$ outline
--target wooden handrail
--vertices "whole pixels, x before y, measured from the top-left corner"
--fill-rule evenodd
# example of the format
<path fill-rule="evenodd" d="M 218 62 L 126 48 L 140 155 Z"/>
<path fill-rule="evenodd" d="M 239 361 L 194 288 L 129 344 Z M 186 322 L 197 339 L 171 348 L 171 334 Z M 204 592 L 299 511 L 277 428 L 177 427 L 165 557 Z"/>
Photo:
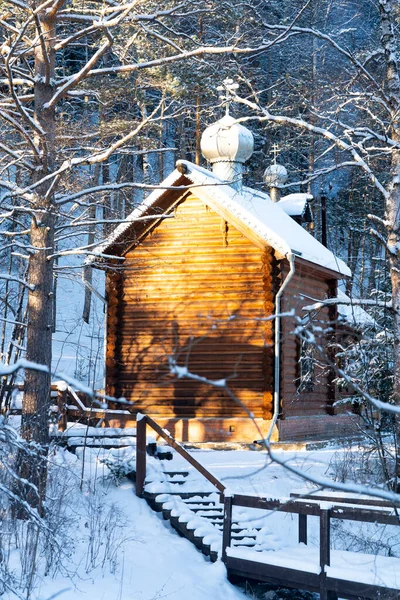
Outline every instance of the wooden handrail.
<path fill-rule="evenodd" d="M 395 525 L 400 525 L 400 520 L 396 510 L 392 507 L 386 506 L 364 507 L 359 505 L 355 506 L 347 506 L 343 503 L 336 507 L 333 501 L 329 502 L 315 498 L 306 500 L 289 498 L 284 500 L 242 495 L 233 495 L 232 502 L 234 506 L 278 511 L 308 516 L 320 516 L 322 510 L 326 509 L 324 503 L 329 505 L 331 518 L 356 521 Z"/>
<path fill-rule="evenodd" d="M 290 498 L 293 499 L 312 500 L 321 502 L 323 501 L 340 504 L 342 503 L 375 507 L 373 508 L 382 507 L 391 508 L 396 507 L 400 507 L 400 502 L 385 500 L 373 497 L 365 497 L 355 496 L 350 493 L 345 493 L 341 492 L 341 495 L 336 495 L 335 492 L 331 493 L 327 492 L 323 493 L 319 492 L 313 493 L 290 492 Z"/>
<path fill-rule="evenodd" d="M 213 475 L 184 449 L 183 446 L 172 437 L 169 432 L 161 428 L 152 418 L 147 415 L 143 415 L 139 413 L 136 418 L 137 453 L 136 454 L 136 495 L 142 498 L 143 494 L 146 470 L 146 426 L 149 426 L 173 448 L 190 464 L 213 485 L 215 486 L 220 493 L 223 493 L 226 487 Z"/>
<path fill-rule="evenodd" d="M 299 542 L 307 544 L 307 516 L 317 516 L 320 520 L 320 563 L 319 588 L 321 600 L 328 600 L 329 596 L 326 569 L 330 564 L 330 525 L 331 519 L 350 520 L 400 526 L 400 521 L 395 508 L 386 506 L 364 507 L 359 505 L 353 506 L 347 506 L 343 503 L 335 506 L 333 502 L 329 502 L 325 499 L 310 499 L 304 500 L 297 498 L 292 498 L 285 500 L 233 494 L 224 496 L 224 519 L 222 549 L 222 560 L 228 567 L 229 559 L 227 550 L 231 544 L 232 508 L 236 506 L 292 513 L 299 515 Z"/>

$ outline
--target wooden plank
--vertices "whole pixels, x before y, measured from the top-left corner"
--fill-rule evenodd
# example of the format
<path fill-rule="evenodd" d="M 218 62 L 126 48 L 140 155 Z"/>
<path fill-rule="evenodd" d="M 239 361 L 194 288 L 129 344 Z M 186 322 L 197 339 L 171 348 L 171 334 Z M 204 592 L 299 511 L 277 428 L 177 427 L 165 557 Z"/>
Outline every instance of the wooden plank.
<path fill-rule="evenodd" d="M 228 556 L 226 560 L 226 564 L 228 575 L 236 575 L 245 579 L 253 579 L 274 585 L 299 589 L 315 592 L 319 592 L 319 575 L 312 573 L 307 573 L 303 571 L 247 560 Z"/>
<path fill-rule="evenodd" d="M 232 517 L 232 496 L 225 496 L 224 499 L 223 536 L 222 539 L 222 562 L 226 563 L 227 556 L 226 552 L 227 548 L 231 546 L 231 539 Z"/>
<path fill-rule="evenodd" d="M 379 600 L 399 600 L 400 596 L 400 590 L 377 585 L 371 585 L 363 583 L 327 577 L 327 585 L 328 589 L 335 593 L 341 598 L 352 600 L 364 599 Z"/>
<path fill-rule="evenodd" d="M 136 495 L 139 497 L 143 497 L 144 486 L 146 474 L 146 435 L 147 417 L 143 417 L 136 421 Z"/>
<path fill-rule="evenodd" d="M 234 506 L 240 506 L 248 508 L 256 508 L 266 510 L 278 510 L 282 512 L 286 512 L 314 516 L 319 516 L 320 512 L 319 504 L 315 502 L 306 502 L 290 501 L 284 502 L 278 499 L 267 498 L 234 494 L 232 501 Z"/>
<path fill-rule="evenodd" d="M 231 557 L 227 557 L 226 565 L 227 567 L 228 577 L 233 575 L 245 579 L 250 579 L 265 582 L 271 585 L 300 589 L 315 592 L 319 591 L 318 575 L 303 572 L 303 571 L 270 565 Z M 361 583 L 327 577 L 326 582 L 328 598 L 333 598 L 332 593 L 341 598 L 351 600 L 357 600 L 361 598 L 375 600 L 395 600 L 400 598 L 400 591 L 393 588 L 387 588 L 377 585 L 373 586 Z"/>
<path fill-rule="evenodd" d="M 146 416 L 145 418 L 148 425 L 173 448 L 188 462 L 222 493 L 226 487 L 190 454 L 167 432 L 163 429 L 150 417 Z"/>
<path fill-rule="evenodd" d="M 304 543 L 306 546 L 308 541 L 307 536 L 307 515 L 302 514 L 298 514 L 298 535 L 299 543 Z"/>
<path fill-rule="evenodd" d="M 320 600 L 328 600 L 328 592 L 326 571 L 326 567 L 330 565 L 330 509 L 321 509 L 320 516 L 320 542 L 319 546 L 320 550 L 320 566 L 321 570 L 320 575 Z"/>
<path fill-rule="evenodd" d="M 63 388 L 58 388 L 57 402 L 58 414 L 58 430 L 62 432 L 66 431 L 67 425 L 67 388 L 66 386 Z"/>
<path fill-rule="evenodd" d="M 366 498 L 360 498 L 351 494 L 347 494 L 342 492 L 338 496 L 334 491 L 332 493 L 326 492 L 328 493 L 307 494 L 309 493 L 303 494 L 294 492 L 289 495 L 292 498 L 311 499 L 317 501 L 324 501 L 339 504 L 343 503 L 375 507 L 385 507 L 390 508 L 396 506 L 400 506 L 400 502 L 393 502 L 377 498 L 370 497 Z"/>
<path fill-rule="evenodd" d="M 385 509 L 378 510 L 368 509 L 364 509 L 361 507 L 348 507 L 343 505 L 338 507 L 332 507 L 331 512 L 331 518 L 337 518 L 335 519 L 358 521 L 391 525 L 400 525 L 399 517 L 389 509 L 386 512 Z"/>

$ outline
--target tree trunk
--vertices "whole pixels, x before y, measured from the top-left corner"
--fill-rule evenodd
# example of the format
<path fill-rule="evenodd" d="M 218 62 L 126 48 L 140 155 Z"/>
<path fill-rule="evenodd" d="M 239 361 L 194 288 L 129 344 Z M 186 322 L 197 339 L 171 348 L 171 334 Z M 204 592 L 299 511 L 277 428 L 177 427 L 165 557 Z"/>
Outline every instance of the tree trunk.
<path fill-rule="evenodd" d="M 387 239 L 389 254 L 391 283 L 392 287 L 393 316 L 394 322 L 394 377 L 393 396 L 395 404 L 400 407 L 400 260 L 400 234 L 398 221 L 400 212 L 400 150 L 393 150 L 390 175 L 391 182 L 386 202 Z M 395 142 L 400 143 L 400 128 L 398 116 L 400 105 L 400 80 L 396 41 L 395 36 L 395 16 L 392 0 L 379 0 L 381 20 L 381 42 L 385 55 L 387 92 L 392 114 L 392 138 Z M 395 428 L 397 445 L 396 458 L 396 480 L 395 485 L 396 491 L 400 493 L 400 419 L 396 415 L 395 422 Z"/>
<path fill-rule="evenodd" d="M 28 369 L 25 375 L 25 387 L 22 414 L 22 434 L 25 439 L 39 443 L 39 456 L 30 458 L 26 455 L 19 465 L 21 474 L 37 487 L 38 495 L 31 493 L 28 499 L 32 505 L 41 507 L 45 493 L 47 473 L 46 458 L 49 437 L 48 424 L 50 397 L 52 346 L 52 329 L 53 309 L 52 305 L 53 285 L 53 259 L 54 249 L 55 209 L 53 201 L 54 190 L 49 182 L 36 187 L 36 198 L 32 205 L 32 216 L 30 232 L 30 244 L 35 250 L 30 258 L 29 271 L 28 319 L 26 345 L 26 359 L 39 365 L 46 370 Z M 54 107 L 46 107 L 54 92 L 53 83 L 55 79 L 55 54 L 54 50 L 55 26 L 55 11 L 47 10 L 38 14 L 38 42 L 35 48 L 34 119 L 37 125 L 34 141 L 38 151 L 36 158 L 37 171 L 35 176 L 37 181 L 51 172 L 54 166 L 56 125 Z"/>

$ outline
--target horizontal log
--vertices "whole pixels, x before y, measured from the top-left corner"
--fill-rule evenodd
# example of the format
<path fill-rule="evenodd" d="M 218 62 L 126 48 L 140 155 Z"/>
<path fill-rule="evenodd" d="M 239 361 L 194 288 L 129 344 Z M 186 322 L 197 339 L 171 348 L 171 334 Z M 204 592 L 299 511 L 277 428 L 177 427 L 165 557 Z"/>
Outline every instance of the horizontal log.
<path fill-rule="evenodd" d="M 208 338 L 200 338 L 192 345 L 186 340 L 182 339 L 181 346 L 176 347 L 175 354 L 179 353 L 184 355 L 188 354 L 191 358 L 198 357 L 205 357 L 214 356 L 236 361 L 241 357 L 249 361 L 263 358 L 264 350 L 262 343 L 256 344 L 260 337 L 253 340 L 249 340 L 248 344 L 237 343 L 235 336 L 232 336 L 232 340 L 229 344 L 229 335 L 221 341 Z M 137 335 L 137 345 L 146 356 L 150 357 L 155 356 L 168 356 L 166 349 L 156 346 L 151 346 L 146 349 L 146 340 L 149 344 L 154 340 L 154 336 L 141 336 Z M 120 341 L 121 352 L 131 351 L 136 344 L 134 340 L 124 337 Z M 110 342 L 109 347 L 113 346 Z"/>
<path fill-rule="evenodd" d="M 126 391 L 135 391 L 138 395 L 142 393 L 156 397 L 158 395 L 171 398 L 180 396 L 201 398 L 202 397 L 206 398 L 211 396 L 228 397 L 227 392 L 222 388 L 214 387 L 209 384 L 203 384 L 184 379 L 174 381 L 153 379 L 149 378 L 137 379 L 132 379 L 120 374 L 119 382 Z M 243 398 L 261 398 L 264 390 L 264 382 L 261 380 L 256 381 L 245 382 L 241 385 L 230 382 L 229 386 L 232 391 L 238 394 Z"/>
<path fill-rule="evenodd" d="M 222 242 L 222 238 L 221 234 L 211 233 L 211 236 L 206 232 L 200 233 L 198 225 L 191 228 L 193 229 L 194 235 L 183 239 L 182 242 L 185 246 L 195 247 L 200 246 L 201 247 L 205 245 L 225 248 Z M 234 230 L 231 230 L 230 235 L 228 235 L 228 242 L 237 247 L 255 248 L 261 255 L 262 251 L 252 246 L 246 238 L 239 233 L 236 235 L 232 234 Z M 126 253 L 129 258 L 134 258 L 136 253 L 141 251 L 143 255 L 145 249 L 146 251 L 148 246 L 152 248 L 152 242 L 154 239 L 155 244 L 163 244 L 161 237 L 157 240 L 157 236 L 153 236 L 153 240 L 145 240 L 133 250 Z M 180 240 L 181 231 L 186 232 L 186 225 L 179 230 L 179 236 L 175 243 L 178 245 Z"/>
<path fill-rule="evenodd" d="M 211 260 L 208 262 L 202 261 L 190 262 L 182 260 L 180 261 L 168 262 L 159 260 L 155 263 L 147 262 L 144 268 L 146 273 L 153 272 L 159 275 L 170 274 L 170 275 L 183 274 L 187 275 L 192 273 L 198 276 L 202 275 L 205 277 L 210 274 L 214 276 L 223 274 L 232 275 L 236 274 L 246 276 L 257 274 L 263 275 L 262 266 L 257 263 L 248 262 L 244 260 L 232 261 L 224 261 L 217 263 Z M 136 274 L 139 268 L 136 267 Z"/>
<path fill-rule="evenodd" d="M 157 291 L 153 290 L 144 290 L 140 292 L 133 289 L 125 289 L 122 297 L 122 301 L 134 304 L 163 303 L 167 302 L 171 303 L 176 302 L 193 302 L 212 305 L 216 302 L 221 302 L 234 301 L 239 304 L 243 302 L 257 302 L 262 309 L 263 305 L 263 299 L 261 293 L 256 290 L 251 292 L 246 292 L 246 290 L 218 291 L 205 291 L 201 288 L 194 290 L 180 290 L 174 287 L 174 291 L 165 293 L 165 291 L 161 289 Z"/>
<path fill-rule="evenodd" d="M 250 302 L 244 301 L 240 303 L 230 301 L 222 302 L 222 301 L 207 303 L 190 299 L 188 307 L 185 303 L 173 302 L 166 299 L 157 303 L 151 301 L 134 303 L 125 300 L 122 307 L 123 311 L 123 317 L 127 316 L 131 319 L 138 317 L 146 317 L 151 319 L 153 315 L 164 316 L 165 319 L 170 320 L 176 319 L 183 315 L 187 318 L 191 317 L 203 319 L 207 318 L 210 325 L 215 321 L 235 318 L 236 319 L 256 319 L 262 310 L 262 303 L 254 301 Z"/>
<path fill-rule="evenodd" d="M 232 407 L 238 403 L 225 394 L 208 394 L 206 395 L 198 394 L 194 397 L 193 393 L 187 392 L 174 395 L 174 390 L 165 389 L 164 393 L 158 392 L 155 385 L 154 390 L 142 390 L 142 392 L 134 387 L 131 389 L 126 385 L 121 385 L 120 387 L 123 393 L 123 397 L 132 402 L 137 406 L 138 403 L 149 402 L 154 406 L 158 405 L 173 406 L 175 401 L 177 403 L 187 402 L 189 406 L 216 406 L 216 402 L 220 401 L 222 406 Z M 256 391 L 252 393 L 248 392 L 245 393 L 241 392 L 236 394 L 240 401 L 245 405 L 252 409 L 262 409 L 262 392 Z"/>
<path fill-rule="evenodd" d="M 155 398 L 159 396 L 171 398 L 178 397 L 206 399 L 212 396 L 214 397 L 229 398 L 227 392 L 222 388 L 216 387 L 206 384 L 196 384 L 190 380 L 177 380 L 176 382 L 166 381 L 148 378 L 133 379 L 124 378 L 122 373 L 119 378 L 119 382 L 124 389 L 139 394 L 150 395 Z M 261 399 L 264 391 L 264 382 L 261 380 L 253 380 L 246 382 L 229 382 L 229 387 L 231 391 L 242 398 L 252 398 L 257 400 Z M 312 408 L 313 404 L 307 404 L 307 406 Z M 322 406 L 322 402 L 318 403 Z"/>
<path fill-rule="evenodd" d="M 245 243 L 241 240 L 236 243 L 232 240 L 232 244 L 224 245 L 221 238 L 219 240 L 214 237 L 206 239 L 199 236 L 193 235 L 191 241 L 181 240 L 181 232 L 179 232 L 177 239 L 173 239 L 166 243 L 165 240 L 157 240 L 153 238 L 152 242 L 147 249 L 144 244 L 138 246 L 131 255 L 127 254 L 128 259 L 133 262 L 137 257 L 149 260 L 153 260 L 160 256 L 173 257 L 180 257 L 184 253 L 189 256 L 198 256 L 202 255 L 211 257 L 215 254 L 216 260 L 220 257 L 250 256 L 254 260 L 262 261 L 262 253 L 256 247 Z"/>
<path fill-rule="evenodd" d="M 165 399 L 160 399 L 153 403 L 152 403 L 150 398 L 145 399 L 139 398 L 134 401 L 133 410 L 139 410 L 141 408 L 148 412 L 150 410 L 154 412 L 161 411 L 161 412 L 188 409 L 193 413 L 198 411 L 231 413 L 233 411 L 240 412 L 243 410 L 243 406 L 239 403 L 231 401 L 213 403 L 209 402 L 194 403 L 183 399 L 176 399 L 173 401 Z M 252 403 L 241 403 L 250 410 L 261 411 L 262 409 L 261 404 Z"/>
<path fill-rule="evenodd" d="M 247 294 L 247 298 L 257 298 L 261 296 L 265 303 L 268 299 L 263 291 L 261 284 L 257 287 L 256 282 L 241 282 L 240 277 L 230 278 L 229 284 L 224 285 L 217 283 L 211 287 L 206 281 L 207 287 L 204 287 L 205 282 L 201 281 L 197 282 L 192 280 L 189 285 L 182 279 L 175 280 L 167 285 L 163 282 L 135 285 L 128 281 L 124 289 L 123 295 L 130 295 L 139 296 L 145 294 L 155 298 L 165 298 L 166 294 L 169 298 L 178 297 L 186 298 L 190 295 L 197 295 L 205 299 L 216 297 L 228 297 L 232 296 L 240 298 Z M 115 312 L 117 311 L 117 307 L 115 307 Z"/>
<path fill-rule="evenodd" d="M 223 315 L 212 314 L 208 316 L 194 311 L 190 311 L 178 314 L 179 320 L 169 312 L 151 313 L 130 306 L 123 315 L 124 327 L 123 331 L 127 331 L 129 327 L 134 332 L 136 328 L 139 331 L 144 328 L 150 332 L 165 333 L 167 328 L 174 331 L 178 329 L 180 334 L 191 336 L 200 328 L 202 332 L 215 336 L 232 332 L 238 332 L 244 340 L 251 336 L 253 331 L 258 331 L 261 339 L 263 331 L 268 323 L 272 323 L 272 320 L 267 320 L 271 315 L 263 313 L 248 311 L 252 314 L 247 315 L 241 311 L 234 316 L 230 313 Z"/>
<path fill-rule="evenodd" d="M 188 410 L 165 411 L 160 411 L 157 409 L 146 410 L 154 417 L 155 421 L 159 418 L 205 418 L 209 419 L 214 418 L 243 418 L 248 416 L 246 411 L 233 411 L 229 412 L 219 411 L 208 411 L 200 410 L 195 412 Z M 263 414 L 259 413 L 255 414 L 255 418 L 263 418 Z M 139 406 L 139 412 L 146 412 L 145 408 Z M 255 438 L 256 436 L 256 429 L 255 431 Z"/>
<path fill-rule="evenodd" d="M 237 377 L 233 378 L 234 375 L 241 376 L 246 382 L 256 377 L 261 381 L 264 375 L 261 363 L 256 367 L 245 368 L 243 364 L 241 368 L 235 368 L 235 363 L 225 363 L 214 368 L 211 364 L 198 363 L 192 362 L 188 367 L 194 374 L 215 379 L 219 379 L 228 377 L 232 377 L 231 382 L 238 381 Z M 160 361 L 158 366 L 152 362 L 142 363 L 127 363 L 128 358 L 123 355 L 121 357 L 123 363 L 120 367 L 121 377 L 135 380 L 141 377 L 146 380 L 150 377 L 159 379 L 164 378 L 169 375 L 170 370 L 167 364 Z M 176 376 L 170 375 L 171 379 L 176 380 Z M 197 381 L 191 385 L 198 385 Z"/>
<path fill-rule="evenodd" d="M 124 282 L 133 286 L 160 283 L 159 276 L 163 275 L 166 287 L 172 282 L 176 280 L 183 279 L 186 274 L 177 267 L 167 269 L 167 265 L 163 263 L 156 266 L 146 264 L 142 271 L 137 267 L 131 271 L 128 268 L 124 273 Z M 212 271 L 205 273 L 195 271 L 188 280 L 188 284 L 202 282 L 207 276 L 207 284 L 212 286 L 228 284 L 237 281 L 250 284 L 254 281 L 262 285 L 264 277 L 264 272 L 257 267 L 252 271 L 241 271 L 236 267 L 230 269 L 232 279 L 223 279 L 220 273 L 216 273 Z"/>
<path fill-rule="evenodd" d="M 165 259 L 165 262 L 170 263 L 179 264 L 203 262 L 209 263 L 222 264 L 225 262 L 235 264 L 239 263 L 246 267 L 246 261 L 252 261 L 254 266 L 262 267 L 262 262 L 260 253 L 249 249 L 236 247 L 227 247 L 213 248 L 209 250 L 207 246 L 203 245 L 193 248 L 188 247 L 184 244 L 179 243 L 175 245 L 167 240 L 164 245 L 153 244 L 148 251 L 144 251 L 141 258 L 140 251 L 137 250 L 131 260 L 141 260 L 146 261 L 146 265 L 150 265 L 153 262 L 157 263 L 161 259 Z"/>

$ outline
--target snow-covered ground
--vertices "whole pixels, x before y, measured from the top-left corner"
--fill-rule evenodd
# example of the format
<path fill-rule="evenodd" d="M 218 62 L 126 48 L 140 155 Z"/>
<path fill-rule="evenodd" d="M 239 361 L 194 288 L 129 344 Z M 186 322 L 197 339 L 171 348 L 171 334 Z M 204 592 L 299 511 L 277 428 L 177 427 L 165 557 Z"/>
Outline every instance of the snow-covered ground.
<path fill-rule="evenodd" d="M 64 600 L 80 599 L 97 600 L 157 600 L 163 598 L 174 600 L 244 600 L 245 594 L 227 581 L 224 565 L 220 562 L 212 564 L 188 541 L 180 537 L 160 515 L 153 512 L 144 501 L 135 496 L 133 484 L 124 478 L 117 487 L 102 459 L 134 458 L 134 448 L 114 450 L 78 449 L 76 456 L 65 450 L 58 450 L 53 460 L 51 491 L 54 503 L 60 505 L 60 529 L 64 529 L 60 539 L 64 539 L 62 566 L 44 576 L 44 556 L 39 560 L 39 575 L 34 578 L 31 600 L 47 600 L 57 594 Z M 306 486 L 305 481 L 290 473 L 282 466 L 270 462 L 265 453 L 252 451 L 193 451 L 195 458 L 235 492 L 263 494 L 269 497 L 288 497 L 292 491 Z M 277 557 L 285 547 L 297 544 L 297 517 L 290 514 L 269 513 L 264 519 L 264 540 Z M 331 473 L 333 464 L 337 465 L 343 452 L 332 449 L 309 452 L 279 452 L 280 458 L 291 462 L 305 473 L 312 472 L 314 476 L 325 476 Z M 392 553 L 399 555 L 397 541 L 392 530 L 398 528 L 370 529 L 366 536 L 368 543 L 384 541 L 382 548 L 376 547 L 376 551 L 385 552 L 390 543 Z M 183 487 L 197 491 L 207 487 L 180 457 L 174 457 L 173 463 L 167 463 L 171 470 L 190 470 L 188 481 Z M 309 552 L 315 554 L 318 541 L 318 524 L 316 519 L 310 517 L 309 532 Z M 149 471 L 157 492 L 157 471 L 161 466 L 160 461 L 149 459 Z M 350 538 L 339 529 L 333 534 L 333 545 L 343 547 Z M 250 521 L 256 516 L 254 512 L 241 509 L 241 519 Z M 14 600 L 17 596 L 10 593 L 4 596 L 4 600 Z M 379 567 L 379 562 L 373 560 L 369 570 Z M 18 554 L 15 550 L 15 568 L 19 569 Z"/>

